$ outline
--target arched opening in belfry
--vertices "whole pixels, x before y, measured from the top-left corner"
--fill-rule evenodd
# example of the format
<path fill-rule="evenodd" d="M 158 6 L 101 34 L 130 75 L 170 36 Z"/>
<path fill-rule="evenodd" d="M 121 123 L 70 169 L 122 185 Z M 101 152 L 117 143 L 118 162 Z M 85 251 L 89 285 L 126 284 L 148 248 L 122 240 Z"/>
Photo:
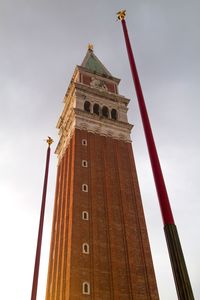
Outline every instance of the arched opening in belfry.
<path fill-rule="evenodd" d="M 100 115 L 100 106 L 99 105 L 95 103 L 93 109 L 93 113 L 97 115 Z"/>
<path fill-rule="evenodd" d="M 111 112 L 111 117 L 113 120 L 117 120 L 117 113 L 116 109 L 112 109 Z"/>
<path fill-rule="evenodd" d="M 105 106 L 103 106 L 102 111 L 102 115 L 107 118 L 109 117 L 109 111 L 107 107 Z"/>
<path fill-rule="evenodd" d="M 89 101 L 85 101 L 84 106 L 84 110 L 88 112 L 90 112 L 90 105 L 91 105 Z"/>

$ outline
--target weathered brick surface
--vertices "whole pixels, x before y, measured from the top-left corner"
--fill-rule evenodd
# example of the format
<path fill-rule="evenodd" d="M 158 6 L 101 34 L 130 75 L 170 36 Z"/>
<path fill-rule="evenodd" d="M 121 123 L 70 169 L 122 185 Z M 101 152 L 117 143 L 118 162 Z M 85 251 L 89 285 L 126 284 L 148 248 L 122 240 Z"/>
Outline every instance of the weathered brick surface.
<path fill-rule="evenodd" d="M 132 299 L 141 300 L 155 300 L 159 299 L 158 295 L 143 211 L 137 178 L 131 144 L 105 137 L 82 130 L 75 130 L 75 133 L 58 168 L 57 181 L 49 265 L 46 300 L 88 299 L 103 300 L 111 299 L 120 300 Z M 82 282 L 89 282 L 91 292 L 88 296 L 82 294 Z M 82 254 L 82 243 L 88 243 L 90 247 L 90 254 Z M 89 221 L 82 220 L 82 211 L 89 211 Z M 81 191 L 83 183 L 88 184 L 88 193 Z M 88 160 L 88 168 L 82 167 L 82 160 Z M 87 139 L 88 145 L 82 147 L 81 139 Z"/>
<path fill-rule="evenodd" d="M 82 76 L 82 83 L 88 85 L 90 85 L 91 80 L 91 76 L 83 75 Z"/>

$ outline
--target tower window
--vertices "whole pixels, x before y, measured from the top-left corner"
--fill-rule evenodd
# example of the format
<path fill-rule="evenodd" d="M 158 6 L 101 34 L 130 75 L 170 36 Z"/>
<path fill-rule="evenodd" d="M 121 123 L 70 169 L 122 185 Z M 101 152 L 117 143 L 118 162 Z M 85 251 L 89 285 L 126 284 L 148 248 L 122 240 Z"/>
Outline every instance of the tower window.
<path fill-rule="evenodd" d="M 85 220 L 89 220 L 89 215 L 87 211 L 83 211 L 82 214 L 82 219 Z"/>
<path fill-rule="evenodd" d="M 82 139 L 82 145 L 87 146 L 87 140 L 86 139 Z"/>
<path fill-rule="evenodd" d="M 90 284 L 87 282 L 83 282 L 82 289 L 82 293 L 85 294 L 89 295 L 90 293 Z"/>
<path fill-rule="evenodd" d="M 82 160 L 82 167 L 88 167 L 88 163 L 87 160 Z"/>
<path fill-rule="evenodd" d="M 88 112 L 90 112 L 90 105 L 91 105 L 89 101 L 85 101 L 84 106 L 84 110 Z"/>
<path fill-rule="evenodd" d="M 93 113 L 97 115 L 100 115 L 100 108 L 98 104 L 94 104 L 93 109 Z"/>
<path fill-rule="evenodd" d="M 112 109 L 111 112 L 111 117 L 113 120 L 117 120 L 117 111 L 114 109 Z"/>
<path fill-rule="evenodd" d="M 89 245 L 86 243 L 85 242 L 82 246 L 82 253 L 87 254 L 89 254 Z"/>
<path fill-rule="evenodd" d="M 102 111 L 102 115 L 107 118 L 109 117 L 109 111 L 107 107 L 105 106 L 103 106 Z"/>
<path fill-rule="evenodd" d="M 84 192 L 88 192 L 88 185 L 86 184 L 82 184 L 82 191 Z"/>

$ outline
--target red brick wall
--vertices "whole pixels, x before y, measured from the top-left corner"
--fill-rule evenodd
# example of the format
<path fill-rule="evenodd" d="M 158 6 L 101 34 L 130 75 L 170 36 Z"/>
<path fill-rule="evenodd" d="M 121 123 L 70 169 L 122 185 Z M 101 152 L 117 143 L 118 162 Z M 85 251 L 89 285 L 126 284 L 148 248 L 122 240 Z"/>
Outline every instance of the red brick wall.
<path fill-rule="evenodd" d="M 108 89 L 109 92 L 116 93 L 116 88 L 114 84 L 112 83 L 106 83 L 106 85 Z"/>
<path fill-rule="evenodd" d="M 131 144 L 105 137 L 89 133 L 83 130 L 76 130 L 69 146 L 59 166 L 58 173 L 55 204 L 47 289 L 46 300 L 73 299 L 97 299 L 101 300 L 116 299 L 134 299 L 141 300 L 150 299 L 154 300 L 158 299 L 157 289 L 144 217 L 138 184 Z M 91 295 L 82 295 L 82 285 L 83 281 L 90 282 Z M 82 246 L 85 242 L 89 244 L 91 251 L 88 255 L 82 253 Z M 89 211 L 89 221 L 82 220 L 82 211 Z M 88 184 L 88 193 L 81 191 L 83 183 Z M 82 167 L 81 160 L 88 160 L 88 168 Z M 82 147 L 81 139 L 87 139 L 88 145 Z M 52 261 L 52 255 L 55 247 L 55 259 Z M 50 286 L 52 280 L 53 284 L 52 292 L 50 295 Z M 56 221 L 59 227 L 55 233 L 55 226 Z"/>
<path fill-rule="evenodd" d="M 83 75 L 82 76 L 82 83 L 88 85 L 90 85 L 91 80 L 91 76 Z"/>

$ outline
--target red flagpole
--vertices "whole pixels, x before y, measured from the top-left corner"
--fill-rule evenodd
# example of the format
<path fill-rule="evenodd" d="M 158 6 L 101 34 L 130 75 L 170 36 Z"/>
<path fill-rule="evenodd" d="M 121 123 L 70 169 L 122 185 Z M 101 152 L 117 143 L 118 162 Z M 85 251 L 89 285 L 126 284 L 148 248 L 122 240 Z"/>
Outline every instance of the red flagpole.
<path fill-rule="evenodd" d="M 170 258 L 174 277 L 178 296 L 179 300 L 193 300 L 194 298 L 183 254 L 179 238 L 171 208 L 162 172 L 152 131 L 147 111 L 143 94 L 140 82 L 132 49 L 128 34 L 125 18 L 126 12 L 127 11 L 123 10 L 117 13 L 119 21 L 121 20 L 129 61 L 136 92 L 141 116 L 146 140 L 149 154 L 156 188 L 160 207 L 163 221 L 165 234 Z"/>
<path fill-rule="evenodd" d="M 48 176 L 50 157 L 50 152 L 51 150 L 50 145 L 51 145 L 53 141 L 49 136 L 47 140 L 48 146 L 46 157 L 46 163 L 45 172 L 43 189 L 42 200 L 39 225 L 38 235 L 36 252 L 35 261 L 34 271 L 32 287 L 31 300 L 36 300 L 37 294 L 38 280 L 41 251 L 42 239 L 43 227 L 45 210 L 46 198 L 47 186 L 48 180 Z"/>

